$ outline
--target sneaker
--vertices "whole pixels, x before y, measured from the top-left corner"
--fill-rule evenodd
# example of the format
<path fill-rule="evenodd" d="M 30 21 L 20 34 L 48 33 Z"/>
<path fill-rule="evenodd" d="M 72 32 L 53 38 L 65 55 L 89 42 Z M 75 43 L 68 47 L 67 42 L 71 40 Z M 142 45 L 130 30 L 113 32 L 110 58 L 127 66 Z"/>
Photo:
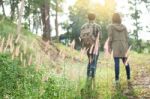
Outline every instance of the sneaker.
<path fill-rule="evenodd" d="M 113 80 L 114 87 L 118 88 L 120 85 L 120 81 L 119 80 L 115 80 L 114 82 Z"/>
<path fill-rule="evenodd" d="M 113 80 L 113 84 L 119 84 L 121 82 L 118 80 Z"/>
<path fill-rule="evenodd" d="M 115 83 L 118 84 L 121 82 L 118 80 L 116 80 Z"/>

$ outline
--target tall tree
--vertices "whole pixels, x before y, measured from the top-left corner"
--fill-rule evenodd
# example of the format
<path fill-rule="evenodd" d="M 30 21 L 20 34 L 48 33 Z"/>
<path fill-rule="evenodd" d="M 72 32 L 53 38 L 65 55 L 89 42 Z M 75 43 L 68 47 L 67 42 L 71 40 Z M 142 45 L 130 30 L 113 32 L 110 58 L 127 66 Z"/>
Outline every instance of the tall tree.
<path fill-rule="evenodd" d="M 31 5 L 32 7 L 31 2 L 32 1 L 29 0 L 25 1 L 25 7 L 24 16 L 25 22 L 27 19 L 28 23 L 27 21 L 26 24 L 27 26 L 25 27 L 30 28 L 31 22 L 31 18 L 29 17 L 32 13 L 31 14 L 31 10 L 32 12 Z"/>
<path fill-rule="evenodd" d="M 150 0 L 142 0 L 145 4 L 148 12 L 150 16 Z M 150 32 L 150 28 L 149 27 L 150 23 L 145 27 L 148 29 L 147 32 Z"/>
<path fill-rule="evenodd" d="M 1 0 L 0 0 L 0 4 L 2 7 L 3 15 L 6 16 L 5 12 L 4 3 L 3 2 L 5 1 Z"/>
<path fill-rule="evenodd" d="M 50 2 L 47 0 L 43 0 L 43 2 L 41 6 L 41 14 L 43 26 L 43 34 L 42 39 L 45 41 L 51 40 L 51 32 L 50 19 L 50 14 L 49 16 L 50 8 Z"/>
<path fill-rule="evenodd" d="M 133 20 L 133 24 L 135 28 L 133 31 L 132 35 L 135 39 L 136 43 L 135 41 L 134 49 L 135 47 L 138 52 L 141 52 L 141 40 L 139 38 L 139 33 L 142 29 L 140 21 L 140 16 L 142 12 L 139 8 L 138 10 L 138 8 L 142 1 L 140 0 L 130 0 L 128 1 L 130 5 L 130 10 L 133 12 L 130 13 L 131 17 Z"/>
<path fill-rule="evenodd" d="M 51 7 L 51 10 L 55 12 L 55 14 L 53 14 L 55 17 L 55 29 L 57 41 L 59 38 L 59 27 L 58 16 L 60 15 L 58 15 L 61 11 L 62 13 L 62 6 L 61 8 L 62 2 L 65 0 L 51 0 L 51 5 L 50 3 Z"/>
<path fill-rule="evenodd" d="M 32 31 L 34 32 L 34 30 L 37 34 L 39 28 L 41 27 L 41 13 L 40 8 L 42 3 L 43 5 L 43 1 L 39 0 L 26 0 L 25 3 L 25 7 L 24 18 L 26 22 L 26 24 L 25 24 L 27 28 L 28 28 Z"/>
<path fill-rule="evenodd" d="M 18 10 L 18 3 L 19 3 L 19 0 L 10 0 L 9 2 L 10 2 L 10 8 L 11 8 L 11 20 L 13 21 L 15 19 L 15 12 L 16 12 L 16 10 Z M 17 11 L 18 15 L 19 15 L 19 11 Z M 19 16 L 18 16 L 19 17 Z"/>
<path fill-rule="evenodd" d="M 55 11 L 56 13 L 55 24 L 56 36 L 57 40 L 58 38 L 59 33 L 58 28 L 58 0 L 55 0 L 56 4 L 56 5 L 55 9 L 56 7 Z"/>
<path fill-rule="evenodd" d="M 25 0 L 21 0 L 21 4 L 19 12 L 19 16 L 17 17 L 19 17 L 18 21 L 17 30 L 17 34 L 19 34 L 21 30 L 21 22 L 22 18 L 23 14 L 22 16 L 23 13 Z"/>

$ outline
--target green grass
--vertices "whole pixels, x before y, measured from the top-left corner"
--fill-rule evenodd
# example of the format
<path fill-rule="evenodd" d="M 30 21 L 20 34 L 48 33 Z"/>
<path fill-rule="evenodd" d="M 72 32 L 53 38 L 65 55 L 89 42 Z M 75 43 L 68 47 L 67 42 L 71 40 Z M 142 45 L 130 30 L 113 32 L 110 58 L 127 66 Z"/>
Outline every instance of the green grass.
<path fill-rule="evenodd" d="M 128 99 L 128 95 L 127 97 L 124 93 L 128 88 L 128 86 L 126 76 L 125 67 L 121 61 L 120 62 L 121 66 L 120 71 L 120 87 L 118 88 L 115 87 L 114 80 L 114 67 L 113 60 L 111 59 L 105 59 L 103 55 L 104 54 L 101 54 L 99 60 L 101 63 L 98 64 L 96 76 L 96 88 L 93 90 L 95 90 L 98 97 L 95 99 Z M 81 64 L 82 63 L 74 63 L 74 64 L 67 61 L 66 62 L 66 68 L 69 70 L 66 70 L 68 75 L 68 78 L 69 76 L 72 81 L 72 78 L 74 78 L 76 82 L 77 86 L 78 87 L 76 91 L 78 91 L 78 95 L 82 94 L 80 92 L 83 87 L 84 89 L 84 87 L 86 83 L 86 70 L 87 66 L 86 61 Z M 147 69 L 149 69 L 150 67 L 148 67 L 148 60 L 150 59 L 150 55 L 140 54 L 139 54 L 135 52 L 131 52 L 131 56 L 129 62 L 130 60 L 131 72 L 131 82 L 135 82 L 134 79 L 135 76 L 137 76 L 136 72 L 140 72 L 140 68 L 138 68 L 138 66 L 142 66 Z M 129 90 L 129 96 L 138 97 L 141 95 L 142 90 L 146 90 L 141 88 L 140 89 L 137 85 L 137 88 L 133 88 Z M 71 73 L 75 74 L 70 77 L 70 71 Z M 91 93 L 92 95 L 92 90 Z M 145 61 L 142 61 L 143 60 Z M 73 65 L 70 65 L 71 64 Z"/>

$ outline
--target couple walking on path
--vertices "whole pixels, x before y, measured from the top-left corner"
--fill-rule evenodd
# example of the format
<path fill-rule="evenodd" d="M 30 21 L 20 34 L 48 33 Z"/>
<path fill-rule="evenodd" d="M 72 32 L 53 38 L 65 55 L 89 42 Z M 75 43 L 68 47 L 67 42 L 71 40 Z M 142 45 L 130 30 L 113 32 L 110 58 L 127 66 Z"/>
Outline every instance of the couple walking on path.
<path fill-rule="evenodd" d="M 130 67 L 128 62 L 127 61 L 127 54 L 129 46 L 128 43 L 128 33 L 126 28 L 122 23 L 121 17 L 120 17 L 119 13 L 114 13 L 112 17 L 112 23 L 108 25 L 107 31 L 108 33 L 108 38 L 105 44 L 104 48 L 106 53 L 108 52 L 109 54 L 112 52 L 113 52 L 114 64 L 115 76 L 115 80 L 117 84 L 119 81 L 119 75 L 120 63 L 120 59 L 121 59 L 125 66 L 127 78 L 127 80 L 130 80 Z M 90 20 L 81 27 L 81 31 L 80 35 L 82 46 L 86 48 L 87 50 L 88 61 L 87 72 L 87 78 L 91 77 L 93 80 L 95 77 L 96 71 L 96 67 L 99 54 L 99 50 L 100 46 L 99 41 L 100 39 L 101 41 L 102 35 L 101 29 L 99 25 L 95 23 L 95 18 L 96 18 L 95 14 L 91 13 L 88 14 L 88 20 Z"/>

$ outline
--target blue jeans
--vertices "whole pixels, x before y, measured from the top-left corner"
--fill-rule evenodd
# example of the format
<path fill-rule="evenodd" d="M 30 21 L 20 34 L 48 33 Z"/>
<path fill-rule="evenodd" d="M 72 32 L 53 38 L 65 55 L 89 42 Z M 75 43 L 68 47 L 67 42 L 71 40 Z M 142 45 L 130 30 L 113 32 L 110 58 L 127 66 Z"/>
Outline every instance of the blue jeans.
<path fill-rule="evenodd" d="M 97 64 L 97 59 L 98 61 L 99 52 L 98 55 L 95 55 L 87 53 L 89 60 L 89 62 L 87 68 L 87 77 L 91 77 L 94 78 L 95 76 Z M 91 57 L 92 61 L 90 63 L 90 59 Z"/>
<path fill-rule="evenodd" d="M 122 59 L 123 63 L 125 64 L 127 60 L 127 58 L 125 57 L 114 57 L 115 67 L 115 80 L 119 80 L 119 76 L 120 64 L 119 60 Z M 127 79 L 130 79 L 130 65 L 128 63 L 125 67 L 126 71 Z"/>

